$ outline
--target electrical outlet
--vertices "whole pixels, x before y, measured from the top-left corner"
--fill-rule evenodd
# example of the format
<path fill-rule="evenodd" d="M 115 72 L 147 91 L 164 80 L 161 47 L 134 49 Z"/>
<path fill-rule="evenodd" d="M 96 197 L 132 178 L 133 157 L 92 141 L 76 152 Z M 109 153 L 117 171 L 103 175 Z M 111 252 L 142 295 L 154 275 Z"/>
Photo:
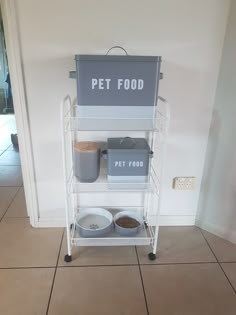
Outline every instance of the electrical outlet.
<path fill-rule="evenodd" d="M 195 188 L 195 183 L 196 177 L 175 177 L 173 180 L 173 189 L 178 190 L 194 190 Z"/>

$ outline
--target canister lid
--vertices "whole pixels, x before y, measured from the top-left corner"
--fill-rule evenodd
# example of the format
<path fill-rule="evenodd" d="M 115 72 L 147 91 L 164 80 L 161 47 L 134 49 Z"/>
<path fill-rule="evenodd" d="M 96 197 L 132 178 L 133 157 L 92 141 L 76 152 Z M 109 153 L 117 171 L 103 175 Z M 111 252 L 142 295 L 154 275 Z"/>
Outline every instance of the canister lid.
<path fill-rule="evenodd" d="M 137 138 L 126 137 L 122 138 L 108 138 L 108 146 L 107 144 L 108 149 L 115 150 L 150 150 L 150 148 L 145 138 Z"/>
<path fill-rule="evenodd" d="M 81 142 L 75 142 L 74 146 L 75 150 L 77 150 L 83 152 L 93 152 L 98 150 L 98 146 L 96 142 L 87 141 L 83 141 Z"/>

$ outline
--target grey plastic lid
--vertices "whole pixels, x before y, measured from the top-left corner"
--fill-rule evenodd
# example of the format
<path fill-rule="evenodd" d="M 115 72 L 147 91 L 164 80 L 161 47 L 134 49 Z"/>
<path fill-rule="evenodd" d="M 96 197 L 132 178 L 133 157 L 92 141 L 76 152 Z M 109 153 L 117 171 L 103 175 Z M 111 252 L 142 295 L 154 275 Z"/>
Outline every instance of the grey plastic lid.
<path fill-rule="evenodd" d="M 161 62 L 161 56 L 138 56 L 134 55 L 130 56 L 120 55 L 75 55 L 75 60 L 78 61 L 113 61 L 132 62 Z"/>
<path fill-rule="evenodd" d="M 145 138 L 135 138 L 125 137 L 123 138 L 108 138 L 107 143 L 107 149 L 110 150 L 110 149 L 115 150 L 150 150 L 150 148 Z"/>

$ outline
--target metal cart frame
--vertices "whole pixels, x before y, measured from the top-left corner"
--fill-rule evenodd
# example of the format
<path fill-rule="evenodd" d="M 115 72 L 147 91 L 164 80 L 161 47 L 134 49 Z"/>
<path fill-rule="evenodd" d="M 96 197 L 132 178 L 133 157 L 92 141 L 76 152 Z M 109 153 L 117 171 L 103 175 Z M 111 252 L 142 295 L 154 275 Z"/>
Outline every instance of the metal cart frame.
<path fill-rule="evenodd" d="M 170 117 L 170 111 L 168 102 L 163 98 L 159 96 L 150 128 L 142 129 L 142 123 L 145 119 L 136 119 L 137 130 L 131 129 L 134 121 L 130 118 L 100 118 L 82 117 L 77 116 L 77 105 L 73 105 L 70 97 L 66 96 L 62 102 L 61 107 L 62 140 L 65 198 L 66 229 L 67 239 L 67 253 L 64 260 L 69 263 L 72 259 L 72 248 L 75 246 L 113 246 L 136 245 L 150 245 L 152 249 L 148 256 L 150 260 L 156 259 L 162 195 L 162 180 L 164 167 L 165 151 L 165 145 L 168 132 Z M 87 136 L 90 131 L 93 141 L 96 141 L 96 136 L 99 135 L 99 139 L 107 137 L 107 133 L 111 134 L 128 135 L 135 133 L 141 133 L 148 141 L 155 158 L 151 159 L 149 167 L 148 183 L 108 183 L 106 176 L 106 169 L 101 169 L 100 176 L 96 182 L 92 183 L 82 183 L 78 181 L 73 172 L 73 144 L 83 135 Z M 91 205 L 85 201 L 81 202 L 79 196 L 93 193 L 93 196 L 105 193 L 105 197 L 109 196 L 109 203 L 104 201 L 104 204 L 98 204 L 97 207 L 104 207 L 114 214 L 118 210 L 128 209 L 134 211 L 139 211 L 145 222 L 144 226 L 136 236 L 128 237 L 122 237 L 113 232 L 101 238 L 85 238 L 80 236 L 76 228 L 76 217 L 78 212 Z M 111 196 L 116 196 L 116 194 L 129 195 L 135 194 L 140 196 L 140 200 L 139 204 L 132 203 L 127 205 L 121 205 L 117 203 L 117 197 L 112 205 L 110 204 Z M 99 123 L 100 126 L 104 126 L 103 130 L 96 128 L 89 129 L 85 127 L 89 122 L 89 126 L 93 125 L 93 120 Z M 115 122 L 115 126 L 121 127 L 107 128 L 107 122 L 112 120 Z"/>

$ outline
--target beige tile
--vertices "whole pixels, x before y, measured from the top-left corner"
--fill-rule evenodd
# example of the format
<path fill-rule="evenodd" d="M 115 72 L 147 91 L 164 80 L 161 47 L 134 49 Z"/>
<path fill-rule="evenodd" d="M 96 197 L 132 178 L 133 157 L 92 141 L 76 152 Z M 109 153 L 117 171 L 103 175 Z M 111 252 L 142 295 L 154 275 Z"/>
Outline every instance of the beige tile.
<path fill-rule="evenodd" d="M 11 203 L 17 192 L 19 188 L 20 187 L 0 187 L 0 218 L 2 217 L 7 209 Z"/>
<path fill-rule="evenodd" d="M 27 212 L 25 198 L 24 188 L 22 187 L 21 187 L 18 192 L 10 206 L 7 211 L 5 215 L 5 219 L 6 217 L 15 218 L 20 218 L 20 217 L 24 218 L 28 217 Z"/>
<path fill-rule="evenodd" d="M 49 311 L 49 315 L 63 315 L 67 314 L 74 315 L 80 314 L 85 315 L 97 314 L 108 315 L 134 315 L 147 315 L 139 270 L 137 266 L 111 266 L 109 267 L 86 267 L 58 268 L 54 285 Z"/>
<path fill-rule="evenodd" d="M 8 138 L 4 137 L 4 138 L 0 137 L 0 150 L 4 150 L 3 151 L 7 149 L 11 144 L 11 142 L 10 137 L 6 137 Z"/>
<path fill-rule="evenodd" d="M 203 231 L 202 229 L 202 231 L 208 242 L 210 246 L 217 258 L 220 262 L 236 262 L 236 244 L 234 244 L 221 238 L 214 235 L 206 231 Z"/>
<path fill-rule="evenodd" d="M 0 224 L 0 249 L 1 251 L 0 268 L 15 267 L 48 267 L 55 266 L 57 261 L 63 230 L 59 228 L 32 228 L 27 219 L 16 219 L 4 218 Z"/>
<path fill-rule="evenodd" d="M 100 247 L 102 246 L 92 247 L 89 246 L 85 247 L 74 247 L 72 253 L 72 261 L 69 263 L 64 262 L 64 257 L 67 253 L 66 238 L 66 231 L 64 234 L 63 245 L 61 249 L 60 258 L 58 264 L 60 266 L 72 266 L 107 265 L 121 265 L 138 264 L 137 258 L 136 251 L 134 246 L 114 246 L 112 247 L 108 246 Z"/>
<path fill-rule="evenodd" d="M 0 169 L 0 186 L 21 186 L 23 182 L 22 179 L 21 167 L 19 166 L 2 166 L 1 164 Z"/>
<path fill-rule="evenodd" d="M 0 157 L 0 165 L 21 165 L 20 159 L 20 155 L 19 152 L 11 150 L 12 151 L 5 151 Z"/>
<path fill-rule="evenodd" d="M 236 263 L 222 263 L 221 265 L 230 281 L 236 291 Z"/>
<path fill-rule="evenodd" d="M 1 116 L 0 114 L 0 128 L 1 128 L 8 123 L 13 120 L 12 115 L 6 115 L 2 114 Z"/>
<path fill-rule="evenodd" d="M 160 229 L 158 245 L 157 254 L 157 259 L 154 261 L 150 261 L 148 258 L 148 254 L 151 250 L 150 246 L 145 247 L 141 246 L 137 248 L 138 252 L 139 259 L 141 264 L 147 264 L 170 263 L 182 263 L 205 262 L 212 262 L 216 261 L 215 258 L 206 242 L 203 237 L 200 230 L 196 227 L 190 226 L 192 227 L 185 226 L 183 227 L 161 227 Z"/>
<path fill-rule="evenodd" d="M 230 315 L 235 315 L 236 305 L 236 296 L 234 292 L 218 264 L 211 263 L 209 264 L 189 264 L 149 266 L 147 265 L 141 267 L 149 312 L 150 315 L 221 315 L 225 314 Z"/>
<path fill-rule="evenodd" d="M 46 313 L 51 288 L 54 274 L 54 269 L 22 269 L 0 270 L 0 291 L 1 293 L 0 314 L 9 315 L 18 315 L 22 314 L 27 315 L 45 315 Z"/>
<path fill-rule="evenodd" d="M 19 146 L 15 146 L 11 145 L 7 148 L 7 151 L 12 151 L 19 152 Z"/>

